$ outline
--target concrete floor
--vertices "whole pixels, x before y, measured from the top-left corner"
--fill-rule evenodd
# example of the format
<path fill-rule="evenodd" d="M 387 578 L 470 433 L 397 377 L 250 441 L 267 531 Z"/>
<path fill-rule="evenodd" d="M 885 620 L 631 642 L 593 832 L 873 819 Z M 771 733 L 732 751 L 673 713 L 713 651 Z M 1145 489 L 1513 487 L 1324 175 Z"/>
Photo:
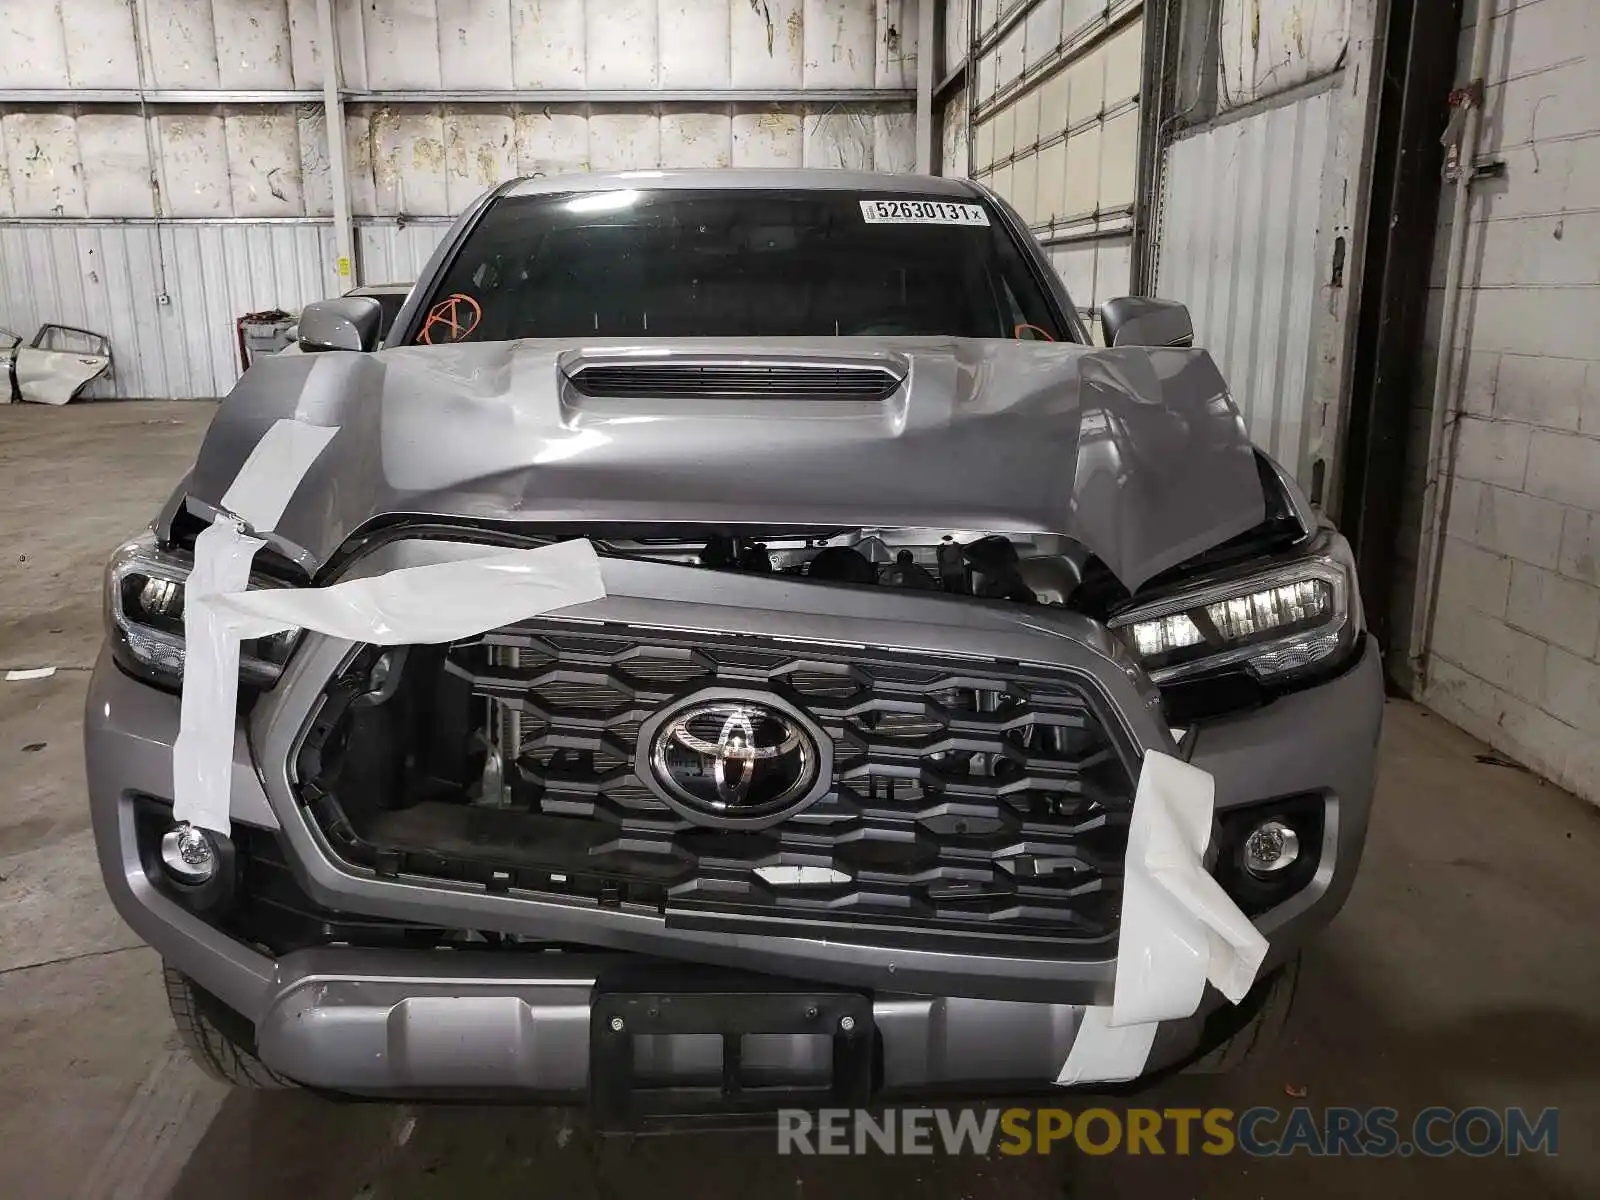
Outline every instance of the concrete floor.
<path fill-rule="evenodd" d="M 0 408 L 0 668 L 56 666 L 49 680 L 0 683 L 0 1196 L 144 1195 L 329 1198 L 427 1196 L 695 1196 L 856 1194 L 941 1197 L 1296 1196 L 1585 1196 L 1600 1189 L 1600 812 L 1519 770 L 1477 761 L 1484 746 L 1412 704 L 1390 703 L 1378 805 L 1364 869 L 1348 909 L 1306 958 L 1293 1031 L 1268 1062 L 1228 1079 L 1180 1078 L 1112 1106 L 1390 1105 L 1408 1114 L 1428 1105 L 1560 1107 L 1560 1157 L 1347 1160 L 1056 1156 L 1018 1160 L 778 1159 L 770 1135 L 702 1135 L 673 1139 L 594 1139 L 576 1115 L 552 1110 L 340 1104 L 301 1094 L 228 1094 L 198 1077 L 172 1039 L 156 958 L 119 923 L 100 889 L 85 810 L 78 728 L 87 672 L 100 644 L 99 570 L 111 547 L 143 525 L 191 460 L 213 408 L 192 402 Z"/>

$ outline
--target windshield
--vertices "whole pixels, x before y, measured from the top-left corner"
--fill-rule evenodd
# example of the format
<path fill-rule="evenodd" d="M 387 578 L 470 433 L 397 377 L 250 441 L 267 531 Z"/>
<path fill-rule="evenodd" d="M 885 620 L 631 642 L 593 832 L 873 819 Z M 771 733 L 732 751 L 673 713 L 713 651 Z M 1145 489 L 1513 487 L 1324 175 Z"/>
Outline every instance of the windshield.
<path fill-rule="evenodd" d="M 501 198 L 488 208 L 429 299 L 414 343 L 598 336 L 709 337 L 909 335 L 1070 340 L 1023 255 L 988 204 L 923 196 L 812 190 L 694 191 L 665 189 Z"/>

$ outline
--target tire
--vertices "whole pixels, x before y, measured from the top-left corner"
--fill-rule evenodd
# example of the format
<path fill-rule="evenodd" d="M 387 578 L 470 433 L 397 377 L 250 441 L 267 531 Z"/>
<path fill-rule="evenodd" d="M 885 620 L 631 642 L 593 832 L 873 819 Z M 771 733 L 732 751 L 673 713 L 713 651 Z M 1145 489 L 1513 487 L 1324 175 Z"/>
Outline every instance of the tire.
<path fill-rule="evenodd" d="M 1268 989 L 1254 1012 L 1245 1023 L 1219 1044 L 1187 1065 L 1183 1072 L 1188 1074 L 1215 1075 L 1229 1073 L 1262 1056 L 1272 1048 L 1287 1025 L 1299 974 L 1300 959 L 1297 955 L 1271 976 Z"/>
<path fill-rule="evenodd" d="M 163 973 L 169 1008 L 180 1039 L 193 1060 L 208 1076 L 235 1087 L 256 1090 L 276 1090 L 296 1087 L 295 1083 L 272 1071 L 255 1055 L 253 1033 L 250 1023 L 174 967 L 164 964 Z"/>

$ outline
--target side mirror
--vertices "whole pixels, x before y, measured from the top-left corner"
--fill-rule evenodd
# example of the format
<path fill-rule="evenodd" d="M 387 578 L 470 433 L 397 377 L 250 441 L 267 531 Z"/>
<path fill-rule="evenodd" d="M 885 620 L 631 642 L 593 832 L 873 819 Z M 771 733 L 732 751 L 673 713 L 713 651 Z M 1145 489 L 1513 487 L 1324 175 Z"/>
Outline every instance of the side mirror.
<path fill-rule="evenodd" d="M 382 335 L 382 307 L 376 299 L 369 297 L 342 297 L 306 304 L 300 315 L 297 332 L 300 347 L 307 352 L 338 350 L 364 352 L 376 349 Z"/>
<path fill-rule="evenodd" d="M 1188 347 L 1193 345 L 1194 333 L 1191 316 L 1185 305 L 1174 301 L 1132 296 L 1106 301 L 1100 309 L 1102 327 L 1107 346 Z"/>

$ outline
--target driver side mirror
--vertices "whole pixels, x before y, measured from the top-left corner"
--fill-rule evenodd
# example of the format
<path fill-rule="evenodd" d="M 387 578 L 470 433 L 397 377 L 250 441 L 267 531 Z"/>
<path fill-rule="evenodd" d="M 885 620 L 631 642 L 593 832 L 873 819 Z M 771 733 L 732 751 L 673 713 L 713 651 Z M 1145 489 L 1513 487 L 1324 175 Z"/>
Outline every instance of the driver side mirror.
<path fill-rule="evenodd" d="M 1194 332 L 1191 316 L 1185 304 L 1154 298 L 1129 296 L 1108 301 L 1099 308 L 1103 332 L 1107 346 L 1188 347 L 1193 346 Z"/>
<path fill-rule="evenodd" d="M 370 297 L 341 297 L 307 304 L 300 314 L 297 334 L 300 347 L 307 352 L 337 350 L 365 352 L 376 348 L 382 336 L 383 314 L 379 301 Z"/>

